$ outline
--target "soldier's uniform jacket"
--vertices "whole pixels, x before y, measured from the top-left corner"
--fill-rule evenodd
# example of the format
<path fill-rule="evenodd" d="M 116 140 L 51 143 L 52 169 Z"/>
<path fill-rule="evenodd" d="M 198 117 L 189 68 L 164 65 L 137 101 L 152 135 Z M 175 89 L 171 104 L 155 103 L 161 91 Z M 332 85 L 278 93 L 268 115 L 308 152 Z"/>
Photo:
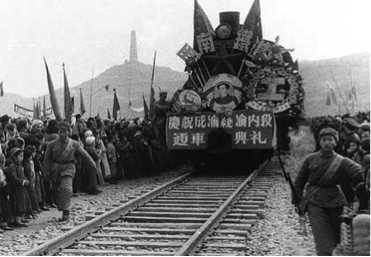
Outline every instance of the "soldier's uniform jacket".
<path fill-rule="evenodd" d="M 75 156 L 77 155 L 81 156 L 85 164 L 92 169 L 95 169 L 95 163 L 86 151 L 82 148 L 78 142 L 68 138 L 66 142 L 64 142 L 59 138 L 49 143 L 47 146 L 44 159 L 44 174 L 48 177 L 50 177 L 52 181 L 57 182 L 61 177 L 65 176 L 69 176 L 73 178 L 75 175 Z"/>
<path fill-rule="evenodd" d="M 335 158 L 338 154 L 333 151 L 329 153 L 318 151 L 307 156 L 302 165 L 295 182 L 295 188 L 299 196 L 302 196 L 306 185 L 305 193 L 301 201 L 305 203 L 310 203 L 323 208 L 338 208 L 347 204 L 345 197 L 339 186 L 342 180 L 346 176 L 352 178 L 354 174 L 361 172 L 361 166 L 349 159 L 344 157 L 341 161 L 335 173 L 331 177 L 330 179 L 322 179 L 322 177 L 326 172 Z M 301 207 L 304 209 L 305 205 Z"/>

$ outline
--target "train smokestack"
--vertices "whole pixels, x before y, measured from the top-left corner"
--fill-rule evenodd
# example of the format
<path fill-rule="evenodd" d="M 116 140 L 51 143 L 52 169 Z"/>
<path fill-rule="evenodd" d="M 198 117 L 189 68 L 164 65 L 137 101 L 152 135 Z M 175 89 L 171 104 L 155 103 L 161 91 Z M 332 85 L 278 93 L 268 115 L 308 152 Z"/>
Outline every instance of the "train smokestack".
<path fill-rule="evenodd" d="M 240 23 L 240 13 L 238 12 L 222 12 L 219 14 L 220 18 L 220 24 L 229 24 L 232 28 L 232 35 L 235 35 L 239 29 Z"/>

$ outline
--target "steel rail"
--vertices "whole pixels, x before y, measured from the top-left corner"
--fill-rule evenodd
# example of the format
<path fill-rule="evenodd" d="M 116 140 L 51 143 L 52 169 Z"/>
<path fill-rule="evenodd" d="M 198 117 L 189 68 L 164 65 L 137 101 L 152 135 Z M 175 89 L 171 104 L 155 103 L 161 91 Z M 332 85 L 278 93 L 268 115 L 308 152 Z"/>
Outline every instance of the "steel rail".
<path fill-rule="evenodd" d="M 217 226 L 220 220 L 226 213 L 233 202 L 238 199 L 238 198 L 244 189 L 246 185 L 252 182 L 254 178 L 258 175 L 261 170 L 267 165 L 268 161 L 266 161 L 257 169 L 251 174 L 247 178 L 230 196 L 215 212 L 193 235 L 174 256 L 194 255 L 194 252 L 197 246 L 210 232 L 215 226 Z"/>
<path fill-rule="evenodd" d="M 148 192 L 143 195 L 128 202 L 101 215 L 96 217 L 88 222 L 84 223 L 61 235 L 25 253 L 24 252 L 24 256 L 53 255 L 72 244 L 88 235 L 88 234 L 93 232 L 118 219 L 122 216 L 146 202 L 151 199 L 170 189 L 180 182 L 184 180 L 194 172 L 189 172 L 171 181 Z"/>

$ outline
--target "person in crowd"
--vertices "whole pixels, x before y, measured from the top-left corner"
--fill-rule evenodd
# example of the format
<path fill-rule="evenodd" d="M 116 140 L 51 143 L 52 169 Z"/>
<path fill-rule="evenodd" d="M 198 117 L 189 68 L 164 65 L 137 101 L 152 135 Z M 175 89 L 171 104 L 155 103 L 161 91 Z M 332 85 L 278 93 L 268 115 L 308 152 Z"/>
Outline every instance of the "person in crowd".
<path fill-rule="evenodd" d="M 83 163 L 82 158 L 78 155 L 77 154 L 75 164 L 75 168 L 76 172 L 73 181 L 73 196 L 77 196 L 78 193 L 82 191 L 83 184 L 82 179 Z M 72 134 L 71 137 L 71 139 L 79 143 L 79 144 L 83 149 L 84 147 L 84 146 L 81 140 L 81 137 L 77 134 Z"/>
<path fill-rule="evenodd" d="M 159 95 L 160 99 L 159 100 L 155 102 L 155 109 L 154 107 L 155 112 L 155 116 L 153 120 L 154 127 L 156 136 L 159 141 L 160 144 L 163 149 L 166 149 L 166 113 L 171 110 L 170 109 L 170 103 L 167 99 L 167 92 L 165 91 L 160 91 Z"/>
<path fill-rule="evenodd" d="M 153 166 L 151 162 L 151 160 L 149 156 L 150 152 L 149 151 L 149 146 L 147 142 L 144 139 L 142 131 L 137 131 L 134 135 L 134 144 L 133 144 L 135 152 L 135 157 L 136 163 L 135 161 L 136 168 L 135 168 L 138 172 L 140 176 L 147 176 L 153 174 Z"/>
<path fill-rule="evenodd" d="M 343 123 L 342 125 L 344 132 L 345 140 L 344 142 L 342 152 L 344 156 L 346 153 L 346 146 L 348 146 L 351 141 L 360 141 L 360 138 L 358 134 L 357 133 L 359 126 L 359 125 L 353 118 L 349 117 L 343 119 Z"/>
<path fill-rule="evenodd" d="M 28 227 L 22 220 L 24 221 L 24 216 L 26 209 L 26 203 L 28 196 L 27 188 L 25 187 L 30 184 L 24 173 L 23 164 L 22 166 L 23 158 L 23 150 L 19 148 L 12 148 L 10 155 L 12 162 L 7 170 L 6 174 L 9 187 L 10 191 L 10 199 L 12 207 L 12 215 L 10 218 L 10 222 L 9 226 L 14 227 Z"/>
<path fill-rule="evenodd" d="M 46 148 L 44 160 L 44 167 L 45 173 L 52 180 L 53 186 L 57 193 L 57 202 L 58 210 L 62 211 L 62 216 L 60 221 L 65 221 L 69 219 L 69 215 L 70 201 L 73 189 L 72 186 L 73 179 L 75 175 L 75 161 L 76 155 L 80 155 L 84 161 L 91 170 L 95 170 L 95 164 L 88 153 L 79 145 L 79 143 L 69 138 L 72 131 L 69 122 L 61 122 L 57 125 L 59 138 L 49 143 Z"/>
<path fill-rule="evenodd" d="M 132 144 L 128 139 L 126 135 L 122 134 L 121 134 L 119 143 L 117 146 L 117 150 L 119 158 L 119 163 L 123 166 L 122 171 L 125 172 L 125 178 L 130 179 L 139 177 L 137 173 L 134 169 L 134 162 L 135 164 L 134 157 L 134 148 Z M 124 179 L 124 174 L 120 174 L 118 171 L 118 178 Z"/>
<path fill-rule="evenodd" d="M 36 149 L 35 147 L 30 145 L 25 148 L 24 153 L 23 163 L 24 173 L 29 183 L 26 187 L 28 192 L 29 200 L 27 205 L 27 209 L 26 218 L 36 218 L 38 213 L 42 212 L 41 211 L 39 207 L 39 202 L 36 195 L 36 174 L 33 159 L 35 156 Z"/>
<path fill-rule="evenodd" d="M 345 152 L 344 157 L 347 157 L 353 160 L 355 155 L 358 151 L 360 146 L 361 141 L 360 141 L 359 137 L 350 137 L 349 140 L 347 140 L 345 147 Z"/>
<path fill-rule="evenodd" d="M 109 166 L 111 173 L 111 183 L 116 183 L 117 181 L 117 166 L 116 168 L 117 162 L 117 158 L 116 149 L 113 142 L 114 140 L 111 135 L 109 135 L 103 139 L 105 143 L 107 146 L 106 152 L 109 164 Z"/>
<path fill-rule="evenodd" d="M 321 150 L 308 155 L 304 160 L 296 178 L 294 185 L 299 196 L 301 197 L 300 208 L 304 213 L 308 212 L 311 227 L 313 232 L 317 255 L 331 255 L 336 246 L 340 241 L 340 225 L 341 221 L 340 216 L 343 212 L 343 208 L 347 203 L 346 199 L 338 186 L 345 175 L 352 177 L 357 173 L 361 172 L 361 166 L 349 159 L 335 153 L 334 149 L 339 139 L 338 133 L 335 129 L 327 127 L 321 130 L 319 134 Z"/>
<path fill-rule="evenodd" d="M 47 205 L 52 208 L 57 208 L 56 203 L 56 197 L 55 192 L 56 192 L 53 188 L 52 182 L 51 181 L 48 176 L 47 177 L 43 168 L 42 174 L 43 172 L 43 184 L 45 192 L 45 201 Z M 51 120 L 50 119 L 45 130 L 45 134 L 43 148 L 42 152 L 46 153 L 45 152 L 47 145 L 54 140 L 59 138 L 57 124 L 59 123 L 54 119 Z"/>
<path fill-rule="evenodd" d="M 6 173 L 5 168 L 6 170 L 5 163 L 5 156 L 1 151 L 0 154 L 0 171 L 2 174 L 4 181 L 0 186 L 0 232 L 3 231 L 7 231 L 12 230 L 14 229 L 8 226 L 8 222 L 10 217 L 10 213 L 8 195 L 9 197 L 8 187 L 6 177 Z"/>
<path fill-rule="evenodd" d="M 85 188 L 87 193 L 92 195 L 96 195 L 100 193 L 101 191 L 97 189 L 98 185 L 98 179 L 97 168 L 96 168 L 92 171 L 85 165 L 84 164 L 85 169 L 84 170 L 85 184 Z M 96 167 L 98 162 L 100 159 L 99 155 L 95 147 L 95 137 L 92 136 L 88 136 L 85 140 L 85 149 L 94 162 L 94 166 Z"/>
<path fill-rule="evenodd" d="M 361 137 L 361 139 L 365 138 L 369 138 L 370 136 L 370 123 L 366 121 L 365 121 L 359 125 L 359 133 Z"/>

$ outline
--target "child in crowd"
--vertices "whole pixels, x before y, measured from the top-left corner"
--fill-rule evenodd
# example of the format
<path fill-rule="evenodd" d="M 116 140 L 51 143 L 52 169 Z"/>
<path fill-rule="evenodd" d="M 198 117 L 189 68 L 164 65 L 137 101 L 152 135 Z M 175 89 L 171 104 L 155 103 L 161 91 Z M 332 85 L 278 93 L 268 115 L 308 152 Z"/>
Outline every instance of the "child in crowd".
<path fill-rule="evenodd" d="M 23 154 L 23 150 L 19 148 L 13 148 L 10 153 L 12 161 L 7 171 L 7 175 L 10 192 L 10 200 L 12 207 L 12 213 L 10 219 L 10 226 L 15 227 L 29 227 L 22 222 L 26 209 L 26 202 L 28 195 L 26 186 L 30 184 L 24 173 L 24 169 L 22 165 L 24 155 Z"/>
<path fill-rule="evenodd" d="M 24 153 L 24 158 L 23 163 L 24 173 L 26 177 L 30 184 L 26 186 L 28 192 L 29 200 L 28 202 L 27 200 L 27 209 L 26 218 L 37 218 L 37 213 L 40 213 L 41 211 L 39 207 L 39 202 L 36 195 L 36 174 L 33 159 L 35 156 L 36 147 L 30 145 L 25 148 Z"/>
<path fill-rule="evenodd" d="M 116 177 L 117 173 L 117 166 L 116 168 L 117 160 L 116 149 L 113 143 L 113 140 L 111 136 L 110 136 L 103 138 L 104 142 L 107 146 L 107 147 L 106 151 L 110 169 L 111 171 L 111 183 L 116 183 L 117 179 Z"/>

